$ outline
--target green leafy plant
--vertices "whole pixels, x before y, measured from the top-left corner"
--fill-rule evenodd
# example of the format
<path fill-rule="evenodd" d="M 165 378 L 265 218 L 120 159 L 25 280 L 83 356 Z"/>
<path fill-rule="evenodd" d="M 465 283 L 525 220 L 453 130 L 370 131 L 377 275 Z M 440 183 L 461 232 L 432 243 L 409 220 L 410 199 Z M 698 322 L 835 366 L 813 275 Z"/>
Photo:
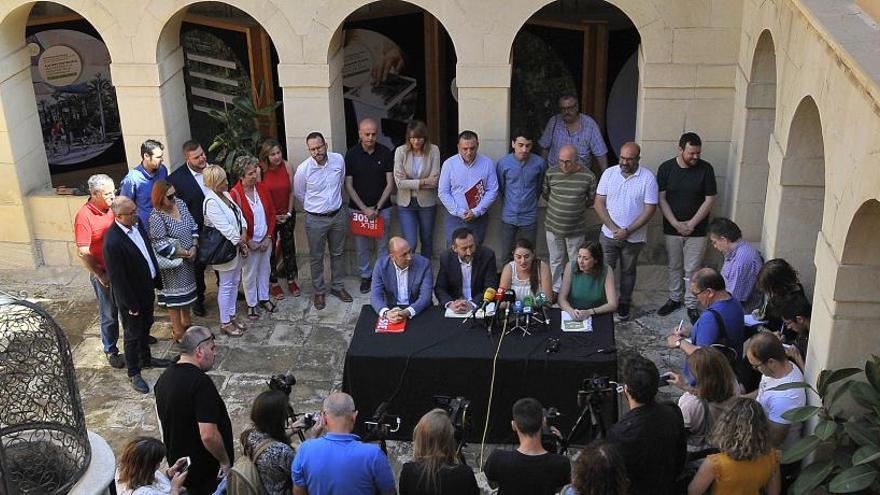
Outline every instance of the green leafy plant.
<path fill-rule="evenodd" d="M 787 449 L 781 459 L 781 463 L 790 463 L 802 460 L 818 449 L 830 455 L 819 456 L 803 468 L 792 488 L 793 494 L 824 493 L 877 493 L 880 489 L 878 478 L 880 471 L 880 357 L 873 356 L 865 364 L 864 369 L 846 368 L 835 370 L 823 370 L 820 374 L 815 388 L 807 382 L 796 382 L 777 386 L 774 390 L 801 388 L 811 391 L 820 398 L 820 406 L 809 405 L 793 409 L 783 414 L 784 418 L 794 423 L 801 423 L 817 417 L 814 430 Z M 839 405 L 847 395 L 865 410 L 844 416 L 845 412 Z M 854 376 L 864 372 L 867 382 L 855 380 Z"/>
<path fill-rule="evenodd" d="M 223 112 L 212 109 L 208 113 L 221 126 L 221 132 L 215 136 L 213 141 L 209 147 L 209 152 L 217 152 L 216 159 L 221 161 L 228 176 L 230 185 L 235 184 L 236 176 L 233 166 L 235 159 L 241 155 L 247 155 L 256 156 L 258 147 L 264 136 L 259 132 L 257 123 L 259 118 L 270 115 L 276 110 L 281 103 L 276 101 L 258 108 L 251 99 L 241 96 L 237 96 L 232 99 L 231 105 L 224 104 Z M 262 90 L 257 98 L 262 101 Z"/>

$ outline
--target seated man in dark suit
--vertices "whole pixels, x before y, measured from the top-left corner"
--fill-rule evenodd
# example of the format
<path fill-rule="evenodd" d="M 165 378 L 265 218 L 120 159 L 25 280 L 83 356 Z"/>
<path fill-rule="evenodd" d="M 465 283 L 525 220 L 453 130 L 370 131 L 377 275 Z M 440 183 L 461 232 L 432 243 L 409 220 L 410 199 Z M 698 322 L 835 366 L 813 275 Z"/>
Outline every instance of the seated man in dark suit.
<path fill-rule="evenodd" d="M 481 304 L 484 292 L 488 288 L 496 288 L 498 284 L 495 253 L 486 246 L 476 246 L 474 234 L 470 229 L 463 227 L 453 231 L 451 250 L 441 254 L 439 270 L 435 285 L 435 294 L 440 304 L 458 314 L 469 313 Z"/>
<path fill-rule="evenodd" d="M 433 276 L 430 261 L 422 256 L 414 253 L 406 240 L 399 237 L 392 237 L 389 241 L 389 256 L 376 261 L 373 271 L 371 289 L 371 304 L 380 317 L 385 317 L 393 324 L 413 317 L 432 304 Z"/>

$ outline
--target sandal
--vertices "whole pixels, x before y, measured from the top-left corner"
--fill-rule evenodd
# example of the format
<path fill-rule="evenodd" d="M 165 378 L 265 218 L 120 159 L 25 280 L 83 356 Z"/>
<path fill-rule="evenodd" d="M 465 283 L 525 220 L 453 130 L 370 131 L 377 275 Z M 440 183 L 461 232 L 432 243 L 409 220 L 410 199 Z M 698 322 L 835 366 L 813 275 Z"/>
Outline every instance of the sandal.
<path fill-rule="evenodd" d="M 237 328 L 233 322 L 227 323 L 221 323 L 220 327 L 220 331 L 224 334 L 231 337 L 238 337 L 242 336 L 242 332 Z"/>
<path fill-rule="evenodd" d="M 270 300 L 259 301 L 259 306 L 269 313 L 275 313 L 277 309 L 277 306 L 276 302 L 270 299 Z"/>
<path fill-rule="evenodd" d="M 253 321 L 257 320 L 259 319 L 259 315 L 257 311 L 257 306 L 252 306 L 254 307 L 248 307 L 247 312 L 247 318 Z"/>
<path fill-rule="evenodd" d="M 244 332 L 248 327 L 247 325 L 237 320 L 237 318 L 233 317 L 230 322 L 233 325 L 242 332 Z"/>

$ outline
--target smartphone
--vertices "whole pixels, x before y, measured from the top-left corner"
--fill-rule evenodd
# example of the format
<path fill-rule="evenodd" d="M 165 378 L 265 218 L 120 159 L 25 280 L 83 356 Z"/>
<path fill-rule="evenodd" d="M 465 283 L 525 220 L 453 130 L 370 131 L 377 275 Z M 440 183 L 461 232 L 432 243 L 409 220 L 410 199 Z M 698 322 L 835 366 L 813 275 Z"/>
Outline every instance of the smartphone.
<path fill-rule="evenodd" d="M 188 456 L 184 458 L 184 463 L 180 471 L 181 473 L 186 472 L 189 468 L 191 464 L 191 460 L 189 456 Z"/>

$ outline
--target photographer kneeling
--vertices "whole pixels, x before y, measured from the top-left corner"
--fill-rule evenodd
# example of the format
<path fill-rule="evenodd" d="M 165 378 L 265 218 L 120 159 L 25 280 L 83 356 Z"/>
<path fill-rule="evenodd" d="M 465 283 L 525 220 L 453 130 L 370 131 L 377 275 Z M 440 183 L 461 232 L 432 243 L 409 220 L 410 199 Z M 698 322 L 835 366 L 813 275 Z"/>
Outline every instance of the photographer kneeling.
<path fill-rule="evenodd" d="M 376 444 L 360 443 L 360 438 L 352 433 L 357 415 L 352 397 L 344 392 L 333 392 L 324 401 L 321 413 L 321 421 L 326 432 L 322 437 L 306 441 L 300 446 L 292 465 L 293 495 L 347 495 L 396 494 L 395 481 L 387 458 Z"/>
<path fill-rule="evenodd" d="M 544 423 L 543 407 L 540 402 L 532 398 L 522 398 L 513 405 L 511 426 L 519 438 L 519 447 L 515 450 L 494 450 L 487 460 L 483 469 L 489 482 L 498 486 L 498 495 L 525 494 L 531 495 L 554 494 L 570 481 L 571 466 L 568 458 L 562 455 L 548 452 L 542 445 L 541 434 Z"/>

